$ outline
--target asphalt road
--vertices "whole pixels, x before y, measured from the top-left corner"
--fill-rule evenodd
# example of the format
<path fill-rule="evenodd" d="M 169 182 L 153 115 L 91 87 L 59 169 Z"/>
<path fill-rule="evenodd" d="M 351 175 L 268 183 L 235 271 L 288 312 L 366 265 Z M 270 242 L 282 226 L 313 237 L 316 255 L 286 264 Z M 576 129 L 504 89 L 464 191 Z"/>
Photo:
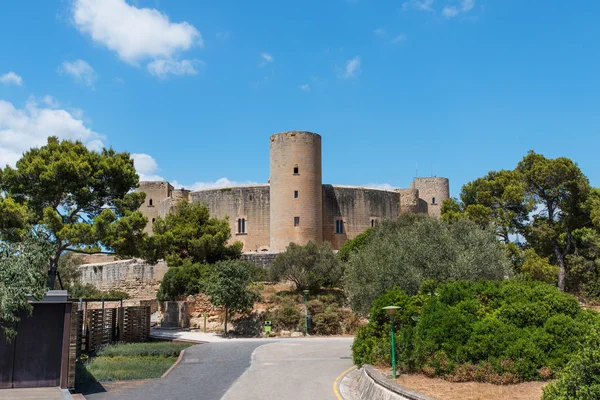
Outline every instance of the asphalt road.
<path fill-rule="evenodd" d="M 336 399 L 333 390 L 333 383 L 340 374 L 351 366 L 350 349 L 352 338 L 307 339 L 290 339 L 273 341 L 263 340 L 236 340 L 198 345 L 186 349 L 182 362 L 170 372 L 167 377 L 159 379 L 106 384 L 97 392 L 84 394 L 87 400 L 118 400 L 122 399 L 135 400 L 181 400 L 196 399 L 200 400 L 303 399 Z"/>

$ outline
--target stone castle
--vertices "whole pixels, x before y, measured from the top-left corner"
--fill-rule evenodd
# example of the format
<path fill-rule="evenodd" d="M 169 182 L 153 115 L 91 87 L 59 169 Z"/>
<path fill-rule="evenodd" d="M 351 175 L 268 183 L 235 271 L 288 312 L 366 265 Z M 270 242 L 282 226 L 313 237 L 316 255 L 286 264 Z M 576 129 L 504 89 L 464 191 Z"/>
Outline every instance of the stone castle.
<path fill-rule="evenodd" d="M 300 130 L 274 134 L 270 138 L 270 178 L 267 184 L 249 185 L 206 189 L 194 191 L 176 189 L 166 181 L 142 181 L 137 190 L 146 193 L 146 198 L 140 209 L 148 219 L 147 231 L 152 234 L 152 224 L 157 217 L 163 217 L 174 210 L 179 202 L 188 201 L 207 204 L 212 217 L 229 219 L 233 241 L 243 242 L 243 251 L 247 254 L 265 252 L 274 253 L 282 251 L 292 242 L 302 245 L 312 241 L 317 243 L 328 242 L 336 251 L 347 240 L 352 238 L 384 219 L 394 219 L 404 213 L 424 213 L 439 217 L 442 200 L 449 199 L 449 179 L 438 177 L 415 178 L 409 188 L 388 190 L 368 187 L 322 184 L 321 135 Z"/>

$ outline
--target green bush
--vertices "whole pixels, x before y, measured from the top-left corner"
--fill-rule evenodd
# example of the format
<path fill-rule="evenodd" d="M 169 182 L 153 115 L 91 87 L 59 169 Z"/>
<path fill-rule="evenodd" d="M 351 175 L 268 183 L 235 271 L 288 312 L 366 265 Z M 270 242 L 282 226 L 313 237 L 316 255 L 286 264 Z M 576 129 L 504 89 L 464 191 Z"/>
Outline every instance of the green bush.
<path fill-rule="evenodd" d="M 557 380 L 544 387 L 543 392 L 542 400 L 595 400 L 600 399 L 600 349 L 596 346 L 592 347 L 588 347 L 574 356 L 565 368 Z"/>
<path fill-rule="evenodd" d="M 183 296 L 193 295 L 205 290 L 207 284 L 210 277 L 214 271 L 214 265 L 195 264 L 187 259 L 181 266 L 173 267 L 169 267 L 162 280 L 157 296 L 158 300 L 163 301 L 172 300 L 176 300 Z"/>
<path fill-rule="evenodd" d="M 150 357 L 154 356 L 159 357 L 178 357 L 182 350 L 190 346 L 190 344 L 185 343 L 163 342 L 147 342 L 143 343 L 129 343 L 109 345 L 105 347 L 97 352 L 97 357 L 115 357 L 119 356 L 130 357 Z"/>
<path fill-rule="evenodd" d="M 367 313 L 373 300 L 388 290 L 398 287 L 412 296 L 418 292 L 424 281 L 430 280 L 439 283 L 461 280 L 466 281 L 476 281 L 482 279 L 503 280 L 510 271 L 510 263 L 503 245 L 499 243 L 493 232 L 481 229 L 475 222 L 464 219 L 449 223 L 422 214 L 404 214 L 394 221 L 383 221 L 375 227 L 363 247 L 353 253 L 345 267 L 343 283 L 354 311 L 363 314 Z"/>
<path fill-rule="evenodd" d="M 389 305 L 400 306 L 395 319 L 397 340 L 396 347 L 398 363 L 402 370 L 420 371 L 433 376 L 446 376 L 453 380 L 461 381 L 469 379 L 499 383 L 548 379 L 565 366 L 575 352 L 592 337 L 598 337 L 595 328 L 600 322 L 600 316 L 594 312 L 581 309 L 576 298 L 542 282 L 509 280 L 501 282 L 482 281 L 477 283 L 467 282 L 447 283 L 436 288 L 425 285 L 417 295 L 410 297 L 397 288 L 374 300 L 368 325 L 359 329 L 353 347 L 353 357 L 356 364 L 389 364 L 390 323 L 382 307 Z"/>
<path fill-rule="evenodd" d="M 94 285 L 89 283 L 84 285 L 78 282 L 74 282 L 71 286 L 67 288 L 69 294 L 71 298 L 94 299 L 96 298 L 101 299 L 101 298 L 108 299 L 126 299 L 130 296 L 125 292 L 117 290 L 112 290 L 104 291 L 97 289 Z"/>
<path fill-rule="evenodd" d="M 287 330 L 294 331 L 298 329 L 303 319 L 303 315 L 294 302 L 290 299 L 286 299 L 282 301 L 280 308 L 267 312 L 265 316 L 265 320 L 271 320 L 274 330 Z"/>
<path fill-rule="evenodd" d="M 297 290 L 309 289 L 313 292 L 317 292 L 323 287 L 335 287 L 340 282 L 342 274 L 342 269 L 339 261 L 331 248 L 328 244 L 317 244 L 310 242 L 303 247 L 294 243 L 290 243 L 285 252 L 278 254 L 270 268 L 272 281 L 290 280 L 296 285 Z"/>
<path fill-rule="evenodd" d="M 341 325 L 342 317 L 339 309 L 332 306 L 328 306 L 323 312 L 313 315 L 312 320 L 313 324 L 312 328 L 312 332 L 316 334 L 323 335 L 333 335 L 340 334 L 342 329 Z"/>

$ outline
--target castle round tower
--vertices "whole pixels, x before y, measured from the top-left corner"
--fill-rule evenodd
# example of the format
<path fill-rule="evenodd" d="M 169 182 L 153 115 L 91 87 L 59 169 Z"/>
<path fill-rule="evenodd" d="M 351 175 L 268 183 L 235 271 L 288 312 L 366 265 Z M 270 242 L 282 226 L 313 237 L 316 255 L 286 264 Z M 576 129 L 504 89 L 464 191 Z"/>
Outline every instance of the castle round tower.
<path fill-rule="evenodd" d="M 419 191 L 420 205 L 420 211 L 427 212 L 430 216 L 441 217 L 441 208 L 442 202 L 450 197 L 449 182 L 448 178 L 438 177 L 428 177 L 424 178 L 415 178 L 410 187 Z"/>
<path fill-rule="evenodd" d="M 291 241 L 302 246 L 310 241 L 321 243 L 323 239 L 322 206 L 322 175 L 321 152 L 321 136 L 315 133 L 299 131 L 276 133 L 270 137 L 270 251 L 283 251 Z"/>

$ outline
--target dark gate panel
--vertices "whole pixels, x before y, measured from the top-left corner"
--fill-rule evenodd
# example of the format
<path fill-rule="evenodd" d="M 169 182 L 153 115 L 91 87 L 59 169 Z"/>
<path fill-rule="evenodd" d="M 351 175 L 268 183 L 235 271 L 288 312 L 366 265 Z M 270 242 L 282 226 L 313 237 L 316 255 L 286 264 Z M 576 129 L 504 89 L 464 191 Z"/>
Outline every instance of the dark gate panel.
<path fill-rule="evenodd" d="M 9 345 L 4 338 L 3 332 L 0 331 L 0 389 L 11 388 L 12 386 L 13 364 L 14 350 L 15 341 L 14 338 Z"/>
<path fill-rule="evenodd" d="M 29 318 L 23 318 L 19 323 L 17 336 L 15 341 L 17 357 L 14 359 L 13 388 L 60 386 L 60 377 L 65 308 L 65 303 L 44 303 L 34 305 L 33 315 Z"/>

